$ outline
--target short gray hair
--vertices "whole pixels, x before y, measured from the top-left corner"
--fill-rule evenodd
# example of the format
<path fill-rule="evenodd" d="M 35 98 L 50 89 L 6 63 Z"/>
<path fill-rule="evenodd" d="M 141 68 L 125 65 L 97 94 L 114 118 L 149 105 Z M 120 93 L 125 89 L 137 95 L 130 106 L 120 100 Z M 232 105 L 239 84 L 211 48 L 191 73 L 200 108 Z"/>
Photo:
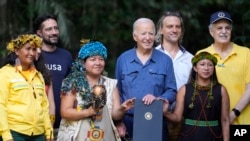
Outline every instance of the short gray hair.
<path fill-rule="evenodd" d="M 143 22 L 146 23 L 144 22 L 149 22 L 153 24 L 155 26 L 154 22 L 150 19 L 148 18 L 140 18 L 136 20 L 133 25 L 133 33 L 135 33 L 137 29 L 138 24 Z"/>

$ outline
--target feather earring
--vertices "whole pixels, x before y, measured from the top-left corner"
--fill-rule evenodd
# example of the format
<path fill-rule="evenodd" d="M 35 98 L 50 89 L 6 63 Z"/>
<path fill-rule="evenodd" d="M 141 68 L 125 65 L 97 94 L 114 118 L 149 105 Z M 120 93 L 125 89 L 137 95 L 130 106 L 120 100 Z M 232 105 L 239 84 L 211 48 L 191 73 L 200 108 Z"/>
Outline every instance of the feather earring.
<path fill-rule="evenodd" d="M 21 63 L 19 58 L 17 57 L 15 60 L 15 65 L 16 71 L 22 71 L 22 68 Z"/>

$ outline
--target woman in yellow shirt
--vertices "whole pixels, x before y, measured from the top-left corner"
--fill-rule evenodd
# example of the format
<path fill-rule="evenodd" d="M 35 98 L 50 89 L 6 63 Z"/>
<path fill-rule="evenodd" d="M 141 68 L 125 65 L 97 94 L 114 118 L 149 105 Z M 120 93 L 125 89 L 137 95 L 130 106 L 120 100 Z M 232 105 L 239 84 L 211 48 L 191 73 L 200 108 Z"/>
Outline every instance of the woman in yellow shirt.
<path fill-rule="evenodd" d="M 48 100 L 45 91 L 45 87 L 44 80 L 41 73 L 37 71 L 34 65 L 34 61 L 36 56 L 36 51 L 38 47 L 41 47 L 41 38 L 35 35 L 31 34 L 23 34 L 12 40 L 8 43 L 7 48 L 9 53 L 0 71 L 1 88 L 0 91 L 0 131 L 1 135 L 0 140 L 6 141 L 21 140 L 26 140 L 24 141 L 33 140 L 40 141 L 49 140 L 53 141 L 53 128 L 52 128 L 49 116 Z"/>

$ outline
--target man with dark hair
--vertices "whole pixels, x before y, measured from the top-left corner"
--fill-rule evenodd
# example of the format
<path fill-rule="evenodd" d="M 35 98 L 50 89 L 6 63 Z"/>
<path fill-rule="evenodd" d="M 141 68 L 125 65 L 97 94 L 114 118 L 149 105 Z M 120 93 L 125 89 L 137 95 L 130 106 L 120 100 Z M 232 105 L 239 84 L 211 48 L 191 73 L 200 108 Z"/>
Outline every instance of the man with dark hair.
<path fill-rule="evenodd" d="M 45 58 L 45 63 L 46 67 L 50 70 L 52 77 L 52 82 L 53 86 L 54 98 L 56 107 L 55 124 L 54 122 L 55 134 L 59 126 L 61 118 L 60 113 L 60 90 L 63 79 L 66 77 L 70 70 L 72 62 L 73 62 L 72 54 L 68 51 L 65 49 L 58 47 L 59 33 L 59 27 L 57 21 L 56 15 L 44 14 L 35 19 L 33 23 L 33 32 L 40 36 L 43 40 L 42 47 L 42 53 L 44 60 Z"/>

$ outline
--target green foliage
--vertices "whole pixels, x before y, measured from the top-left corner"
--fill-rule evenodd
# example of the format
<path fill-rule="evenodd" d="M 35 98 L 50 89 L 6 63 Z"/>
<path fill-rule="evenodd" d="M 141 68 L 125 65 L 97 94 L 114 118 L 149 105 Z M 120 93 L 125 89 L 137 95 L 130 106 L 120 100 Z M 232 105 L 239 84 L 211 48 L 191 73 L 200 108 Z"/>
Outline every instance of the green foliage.
<path fill-rule="evenodd" d="M 22 32 L 32 32 L 32 22 L 34 18 L 42 13 L 53 13 L 58 16 L 59 26 L 61 33 L 61 39 L 63 46 L 71 51 L 74 56 L 79 49 L 80 43 L 80 39 L 85 38 L 89 38 L 102 41 L 109 50 L 109 55 L 107 65 L 107 70 L 109 70 L 109 74 L 112 75 L 116 59 L 122 52 L 133 47 L 134 43 L 132 36 L 132 25 L 135 20 L 140 17 L 146 17 L 150 18 L 156 23 L 164 10 L 179 10 L 183 15 L 185 27 L 185 33 L 183 41 L 183 45 L 191 52 L 194 53 L 198 50 L 207 46 L 213 42 L 208 32 L 208 27 L 210 14 L 218 10 L 225 10 L 230 13 L 234 21 L 232 41 L 242 45 L 250 46 L 249 38 L 248 34 L 250 30 L 250 26 L 247 25 L 250 23 L 250 12 L 248 8 L 250 5 L 250 0 L 175 0 L 177 1 L 169 0 L 80 0 L 76 1 L 60 0 L 3 0 L 0 4 L 1 13 L 0 16 L 0 46 L 3 51 L 8 40 Z M 2 51 L 1 51 L 1 58 L 3 55 Z"/>

